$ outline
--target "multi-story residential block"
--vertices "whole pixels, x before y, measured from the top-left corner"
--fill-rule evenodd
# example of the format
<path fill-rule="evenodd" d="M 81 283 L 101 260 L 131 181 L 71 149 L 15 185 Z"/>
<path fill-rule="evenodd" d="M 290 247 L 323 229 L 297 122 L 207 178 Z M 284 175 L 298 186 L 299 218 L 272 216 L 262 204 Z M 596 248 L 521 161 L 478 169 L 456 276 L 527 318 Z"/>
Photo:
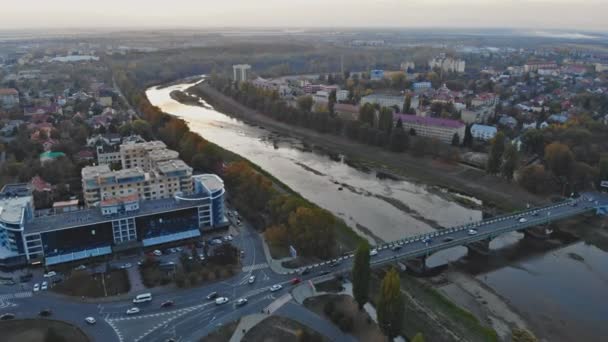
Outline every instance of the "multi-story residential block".
<path fill-rule="evenodd" d="M 524 72 L 535 72 L 539 70 L 540 69 L 557 69 L 558 65 L 555 61 L 530 61 L 525 64 L 524 65 Z"/>
<path fill-rule="evenodd" d="M 497 128 L 493 126 L 483 125 L 477 124 L 473 124 L 471 127 L 470 132 L 471 130 L 471 136 L 475 139 L 483 141 L 488 141 L 492 139 L 497 133 Z"/>
<path fill-rule="evenodd" d="M 144 200 L 168 198 L 179 192 L 188 194 L 192 192 L 192 168 L 178 158 L 178 152 L 167 149 L 165 144 L 159 141 L 152 141 L 143 143 L 125 144 L 120 146 L 120 158 L 122 166 L 122 170 L 112 171 L 107 164 L 86 167 L 81 170 L 85 205 L 89 207 L 96 205 L 105 200 L 136 194 Z"/>
<path fill-rule="evenodd" d="M 377 104 L 381 107 L 398 107 L 400 112 L 405 101 L 405 97 L 403 96 L 386 95 L 380 94 L 373 94 L 366 96 L 362 97 L 360 103 L 361 105 L 365 105 L 366 103 Z"/>
<path fill-rule="evenodd" d="M 438 68 L 444 72 L 450 72 L 465 73 L 465 68 L 466 63 L 464 60 L 456 59 L 450 57 L 446 57 L 444 53 L 439 56 L 434 58 L 429 61 L 429 66 L 431 69 Z"/>
<path fill-rule="evenodd" d="M 394 116 L 395 121 L 401 119 L 404 128 L 407 132 L 413 128 L 417 135 L 437 139 L 445 143 L 451 143 L 455 133 L 457 134 L 461 143 L 465 133 L 465 124 L 459 121 L 447 119 L 401 114 L 398 114 Z"/>
<path fill-rule="evenodd" d="M 233 80 L 237 82 L 242 82 L 246 81 L 250 78 L 249 76 L 251 68 L 251 65 L 245 64 L 240 64 L 238 65 L 233 65 Z"/>
<path fill-rule="evenodd" d="M 19 94 L 17 90 L 12 88 L 0 88 L 0 106 L 3 108 L 11 108 L 17 106 L 19 103 Z"/>

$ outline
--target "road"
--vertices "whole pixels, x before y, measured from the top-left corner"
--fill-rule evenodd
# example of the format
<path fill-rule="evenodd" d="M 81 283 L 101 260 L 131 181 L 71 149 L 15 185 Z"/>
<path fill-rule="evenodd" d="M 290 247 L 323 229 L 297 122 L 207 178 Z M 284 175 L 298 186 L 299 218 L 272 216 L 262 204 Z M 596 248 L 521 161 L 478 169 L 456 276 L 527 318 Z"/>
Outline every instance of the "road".
<path fill-rule="evenodd" d="M 153 301 L 137 305 L 141 310 L 140 314 L 126 315 L 126 310 L 134 306 L 129 299 L 100 303 L 85 303 L 43 291 L 32 294 L 28 291 L 18 291 L 20 298 L 6 292 L 6 286 L 0 286 L 5 293 L 0 295 L 0 314 L 8 312 L 14 313 L 19 317 L 34 317 L 41 309 L 52 308 L 54 318 L 64 320 L 80 327 L 96 341 L 165 341 L 170 338 L 180 341 L 195 341 L 221 326 L 242 316 L 270 309 L 298 318 L 325 334 L 335 334 L 331 329 L 323 325 L 313 316 L 305 315 L 290 302 L 286 302 L 292 279 L 298 274 L 302 281 L 331 277 L 335 274 L 349 272 L 352 267 L 352 252 L 334 260 L 330 260 L 280 274 L 274 272 L 269 268 L 264 255 L 261 239 L 251 226 L 244 222 L 232 243 L 246 252 L 242 259 L 243 271 L 228 279 L 193 289 L 178 289 L 154 294 Z M 581 197 L 545 207 L 532 209 L 519 213 L 497 217 L 466 225 L 449 228 L 436 232 L 376 246 L 377 253 L 371 259 L 372 266 L 376 267 L 399 260 L 426 256 L 437 251 L 495 237 L 503 233 L 515 230 L 521 230 L 563 218 L 595 210 L 599 207 L 608 205 L 608 195 L 584 194 Z M 213 292 L 229 298 L 230 302 L 220 305 L 206 299 L 207 295 Z M 97 325 L 90 326 L 83 322 L 83 318 L 91 315 L 97 319 Z M 237 298 L 248 298 L 248 304 L 238 308 L 233 304 Z M 167 300 L 175 301 L 175 306 L 168 309 L 159 308 L 161 303 Z M 283 289 L 272 293 L 268 288 L 274 284 L 283 284 Z M 247 280 L 252 275 L 256 276 L 255 283 L 249 284 Z M 278 304 L 288 304 L 282 309 Z"/>

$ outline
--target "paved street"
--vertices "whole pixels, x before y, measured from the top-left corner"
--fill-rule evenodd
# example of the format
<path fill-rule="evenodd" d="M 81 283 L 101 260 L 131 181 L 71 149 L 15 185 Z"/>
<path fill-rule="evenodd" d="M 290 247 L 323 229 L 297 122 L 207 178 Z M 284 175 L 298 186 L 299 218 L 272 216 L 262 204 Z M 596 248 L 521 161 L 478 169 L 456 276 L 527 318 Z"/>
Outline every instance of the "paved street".
<path fill-rule="evenodd" d="M 33 293 L 20 285 L 0 286 L 0 313 L 11 312 L 20 318 L 36 316 L 41 309 L 49 308 L 53 309 L 53 318 L 64 320 L 79 326 L 96 341 L 166 341 L 169 337 L 181 341 L 195 341 L 222 325 L 248 314 L 270 312 L 297 320 L 333 339 L 348 340 L 336 327 L 292 301 L 289 292 L 293 286 L 290 281 L 303 269 L 290 271 L 286 274 L 273 272 L 264 256 L 262 239 L 250 226 L 244 224 L 234 238 L 233 244 L 246 252 L 242 259 L 243 271 L 229 279 L 192 289 L 163 289 L 153 293 L 153 301 L 137 305 L 142 312 L 134 315 L 126 315 L 126 310 L 134 306 L 131 300 L 139 291 L 124 299 L 100 303 L 85 303 L 44 291 Z M 578 199 L 516 214 L 493 218 L 484 221 L 400 241 L 377 247 L 377 254 L 372 257 L 372 265 L 377 266 L 400 259 L 426 255 L 435 251 L 488 238 L 507 231 L 523 229 L 556 219 L 590 211 L 608 202 L 605 197 L 592 198 L 583 196 Z M 334 274 L 348 272 L 351 268 L 352 255 L 346 255 L 333 261 L 324 262 L 308 266 L 305 274 L 300 276 L 304 285 L 310 280 L 317 278 L 329 278 Z M 227 304 L 217 305 L 205 297 L 213 291 L 230 299 Z M 82 319 L 90 315 L 97 319 L 97 325 L 89 326 Z M 237 308 L 234 304 L 237 298 L 248 298 L 248 304 Z M 168 309 L 160 308 L 160 303 L 173 299 L 175 306 Z M 283 289 L 272 293 L 269 289 L 272 284 L 283 284 Z M 247 280 L 252 275 L 256 276 L 255 284 L 249 284 Z M 36 274 L 34 281 L 39 281 L 40 274 Z M 475 235 L 470 233 L 469 229 L 476 229 Z"/>

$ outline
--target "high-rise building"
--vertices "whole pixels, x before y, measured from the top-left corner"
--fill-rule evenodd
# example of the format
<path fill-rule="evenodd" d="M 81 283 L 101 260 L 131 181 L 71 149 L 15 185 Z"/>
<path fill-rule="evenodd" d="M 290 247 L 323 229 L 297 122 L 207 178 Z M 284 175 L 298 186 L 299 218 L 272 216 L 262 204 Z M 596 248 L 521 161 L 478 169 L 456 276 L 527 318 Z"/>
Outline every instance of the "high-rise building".
<path fill-rule="evenodd" d="M 233 80 L 237 82 L 241 82 L 246 81 L 249 79 L 250 69 L 251 69 L 251 65 L 245 64 L 240 64 L 238 65 L 233 65 Z"/>
<path fill-rule="evenodd" d="M 444 53 L 439 56 L 434 58 L 429 61 L 429 66 L 431 69 L 438 68 L 444 72 L 448 72 L 465 73 L 465 64 L 466 64 L 464 60 L 456 59 L 450 57 L 446 57 Z"/>

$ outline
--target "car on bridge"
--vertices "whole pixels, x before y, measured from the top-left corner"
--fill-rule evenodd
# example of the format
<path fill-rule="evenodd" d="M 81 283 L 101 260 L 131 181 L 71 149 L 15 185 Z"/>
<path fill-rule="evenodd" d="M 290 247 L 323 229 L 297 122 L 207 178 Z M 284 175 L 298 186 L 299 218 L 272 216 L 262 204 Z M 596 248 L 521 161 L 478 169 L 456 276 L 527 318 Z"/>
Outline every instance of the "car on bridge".
<path fill-rule="evenodd" d="M 477 230 L 473 229 L 469 229 L 467 233 L 469 234 L 467 235 L 474 235 L 478 233 Z"/>
<path fill-rule="evenodd" d="M 370 252 L 370 256 L 376 256 L 378 253 L 377 249 L 372 249 Z"/>
<path fill-rule="evenodd" d="M 403 246 L 399 244 L 395 244 L 392 248 L 393 251 L 397 251 L 401 249 L 402 247 Z"/>
<path fill-rule="evenodd" d="M 523 223 L 527 222 L 527 219 L 523 217 L 520 217 L 518 220 L 519 223 Z"/>
<path fill-rule="evenodd" d="M 44 317 L 48 317 L 52 315 L 52 311 L 49 309 L 44 309 L 39 312 L 39 316 Z"/>

